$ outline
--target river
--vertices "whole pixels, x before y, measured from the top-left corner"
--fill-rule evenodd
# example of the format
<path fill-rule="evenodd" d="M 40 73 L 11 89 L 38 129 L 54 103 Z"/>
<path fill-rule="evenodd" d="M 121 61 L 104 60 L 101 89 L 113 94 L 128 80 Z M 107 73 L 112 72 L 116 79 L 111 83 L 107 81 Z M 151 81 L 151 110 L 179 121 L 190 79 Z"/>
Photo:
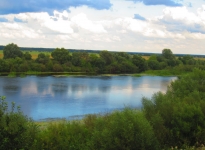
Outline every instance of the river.
<path fill-rule="evenodd" d="M 122 76 L 71 76 L 65 77 L 43 76 L 37 76 L 15 77 L 13 78 L 0 76 L 0 96 L 6 96 L 6 99 L 9 103 L 13 101 L 20 106 L 24 114 L 36 121 L 47 119 L 56 119 L 60 118 L 71 119 L 77 116 L 82 116 L 87 114 L 100 113 L 104 113 L 119 109 L 123 109 L 125 107 L 130 107 L 141 108 L 142 105 L 141 102 L 142 97 L 146 97 L 150 98 L 153 94 L 159 91 L 165 92 L 170 82 L 177 79 L 176 77 L 143 76 L 142 77 Z"/>

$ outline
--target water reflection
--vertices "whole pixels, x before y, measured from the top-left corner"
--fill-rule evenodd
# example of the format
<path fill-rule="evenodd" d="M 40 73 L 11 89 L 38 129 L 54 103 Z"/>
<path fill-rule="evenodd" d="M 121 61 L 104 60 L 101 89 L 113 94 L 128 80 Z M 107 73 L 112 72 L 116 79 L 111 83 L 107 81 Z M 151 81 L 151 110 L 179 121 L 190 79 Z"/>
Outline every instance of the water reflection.
<path fill-rule="evenodd" d="M 165 92 L 167 86 L 171 81 L 177 79 L 174 77 L 154 77 L 146 76 L 135 78 L 137 77 L 125 76 L 116 76 L 108 77 L 104 76 L 78 77 L 63 77 L 57 78 L 52 76 L 42 77 L 32 76 L 28 76 L 24 78 L 15 77 L 17 78 L 0 77 L 0 95 L 5 95 L 8 101 L 15 101 L 17 105 L 21 105 L 22 111 L 27 115 L 35 120 L 38 120 L 48 118 L 68 118 L 71 116 L 82 115 L 92 113 L 97 113 L 114 110 L 115 109 L 121 109 L 126 106 L 135 107 L 141 107 L 141 98 L 144 96 L 151 97 L 153 93 L 160 91 Z"/>

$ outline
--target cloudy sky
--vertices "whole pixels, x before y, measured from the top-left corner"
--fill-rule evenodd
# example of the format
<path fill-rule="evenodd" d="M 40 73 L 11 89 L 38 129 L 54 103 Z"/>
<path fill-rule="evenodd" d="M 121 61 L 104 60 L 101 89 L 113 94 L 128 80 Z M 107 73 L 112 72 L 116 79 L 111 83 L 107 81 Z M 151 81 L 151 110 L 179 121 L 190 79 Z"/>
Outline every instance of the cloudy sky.
<path fill-rule="evenodd" d="M 61 47 L 73 49 L 85 49 L 102 50 L 132 52 L 146 52 L 161 53 L 162 49 L 167 48 L 171 49 L 173 53 L 194 54 L 205 54 L 205 0 L 0 0 L 0 45 L 5 45 L 9 43 L 14 43 L 22 47 L 53 47 L 51 48 Z"/>

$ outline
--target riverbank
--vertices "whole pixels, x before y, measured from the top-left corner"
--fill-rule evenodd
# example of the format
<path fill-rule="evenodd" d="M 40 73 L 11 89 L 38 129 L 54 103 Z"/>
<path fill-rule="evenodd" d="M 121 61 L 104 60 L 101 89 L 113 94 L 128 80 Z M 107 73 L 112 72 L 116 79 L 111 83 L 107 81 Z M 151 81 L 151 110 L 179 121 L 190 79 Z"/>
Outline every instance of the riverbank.
<path fill-rule="evenodd" d="M 123 74 L 110 74 L 106 73 L 102 74 L 93 73 L 79 72 L 31 72 L 33 71 L 27 72 L 13 72 L 7 73 L 9 72 L 4 72 L 0 73 L 0 76 L 17 77 L 17 76 L 24 77 L 27 75 L 45 76 L 63 77 L 70 76 L 132 76 L 136 77 L 147 76 L 179 76 L 184 75 L 190 72 L 188 71 L 183 71 L 169 70 L 148 70 L 146 71 L 141 73 Z"/>

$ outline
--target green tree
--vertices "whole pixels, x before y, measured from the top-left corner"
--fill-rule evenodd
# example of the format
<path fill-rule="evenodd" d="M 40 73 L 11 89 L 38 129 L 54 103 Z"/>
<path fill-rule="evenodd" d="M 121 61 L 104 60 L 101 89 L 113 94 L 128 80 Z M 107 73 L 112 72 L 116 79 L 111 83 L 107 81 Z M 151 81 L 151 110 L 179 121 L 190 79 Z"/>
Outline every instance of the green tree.
<path fill-rule="evenodd" d="M 141 57 L 143 56 L 138 55 L 134 55 L 132 59 L 132 63 L 138 67 L 138 71 L 141 72 L 145 71 L 146 69 L 147 71 L 147 63 L 145 59 L 143 58 Z"/>
<path fill-rule="evenodd" d="M 183 148 L 186 146 L 193 146 L 196 142 L 205 141 L 205 121 L 204 123 L 205 117 L 205 96 L 204 92 L 205 88 L 205 72 L 197 69 L 196 69 L 190 74 L 182 77 L 174 82 L 172 82 L 168 89 L 166 93 L 161 93 L 161 92 L 154 94 L 151 100 L 144 98 L 143 101 L 144 112 L 146 117 L 150 122 L 154 128 L 155 134 L 158 139 L 162 145 L 169 147 L 175 145 L 179 146 Z"/>
<path fill-rule="evenodd" d="M 72 55 L 72 60 L 71 61 L 74 66 L 80 66 L 81 64 L 81 53 L 79 52 L 73 52 Z"/>
<path fill-rule="evenodd" d="M 31 60 L 32 58 L 31 54 L 28 52 L 27 52 L 22 56 L 26 59 L 24 60 Z"/>
<path fill-rule="evenodd" d="M 8 105 L 6 101 L 5 102 L 5 97 L 1 97 L 0 95 L 0 144 L 0 149 L 2 150 L 7 149 L 9 150 L 32 149 L 34 145 L 35 147 L 35 140 L 37 136 L 38 130 L 38 129 L 34 122 L 30 119 L 23 115 L 20 109 L 20 107 L 15 108 L 15 103 L 12 103 L 12 106 L 10 110 L 8 107 Z"/>
<path fill-rule="evenodd" d="M 6 45 L 3 50 L 3 52 L 4 58 L 3 56 L 4 59 L 13 58 L 20 57 L 20 59 L 23 55 L 23 54 L 20 49 L 16 44 L 12 43 L 7 45 Z"/>
<path fill-rule="evenodd" d="M 10 70 L 9 64 L 7 60 L 1 59 L 0 60 L 0 72 L 9 72 Z"/>
<path fill-rule="evenodd" d="M 52 56 L 54 60 L 58 61 L 60 64 L 64 64 L 65 62 L 70 61 L 71 57 L 70 56 L 69 51 L 63 48 L 59 49 L 61 48 L 57 48 L 51 53 L 51 57 Z"/>
<path fill-rule="evenodd" d="M 162 52 L 162 56 L 166 59 L 173 59 L 175 57 L 170 49 L 163 49 Z"/>
<path fill-rule="evenodd" d="M 114 58 L 112 53 L 108 51 L 104 50 L 105 51 L 101 51 L 99 55 L 100 55 L 100 57 L 104 60 L 106 65 L 110 65 L 113 61 L 114 63 Z"/>
<path fill-rule="evenodd" d="M 49 55 L 45 55 L 44 53 L 39 53 L 37 58 L 36 61 L 37 62 L 42 64 L 46 64 L 49 60 Z"/>
<path fill-rule="evenodd" d="M 63 67 L 59 64 L 54 64 L 53 67 L 53 71 L 56 72 L 62 72 L 63 71 Z"/>

